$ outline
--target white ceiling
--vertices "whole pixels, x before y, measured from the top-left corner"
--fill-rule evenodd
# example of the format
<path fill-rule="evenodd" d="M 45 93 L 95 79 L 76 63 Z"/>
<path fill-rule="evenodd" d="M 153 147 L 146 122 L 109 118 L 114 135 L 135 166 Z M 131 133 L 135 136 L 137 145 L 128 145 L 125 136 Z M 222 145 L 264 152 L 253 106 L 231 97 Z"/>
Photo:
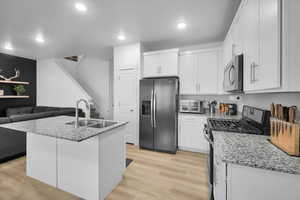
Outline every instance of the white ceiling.
<path fill-rule="evenodd" d="M 0 0 L 0 51 L 4 52 L 3 45 L 6 41 L 10 41 L 14 48 L 13 54 L 31 58 L 48 58 L 84 54 L 96 55 L 105 58 L 111 57 L 112 46 L 127 43 L 141 41 L 150 49 L 155 49 L 189 45 L 221 41 L 223 40 L 231 22 L 240 0 Z M 85 14 L 79 13 L 74 9 L 74 4 L 79 1 L 87 5 L 88 10 Z M 45 36 L 46 43 L 42 45 L 37 44 L 34 39 L 36 34 L 40 32 Z M 179 20 L 184 20 L 187 24 L 187 29 L 183 31 L 177 30 L 176 25 Z M 117 35 L 122 32 L 126 35 L 127 39 L 121 42 L 117 40 Z"/>

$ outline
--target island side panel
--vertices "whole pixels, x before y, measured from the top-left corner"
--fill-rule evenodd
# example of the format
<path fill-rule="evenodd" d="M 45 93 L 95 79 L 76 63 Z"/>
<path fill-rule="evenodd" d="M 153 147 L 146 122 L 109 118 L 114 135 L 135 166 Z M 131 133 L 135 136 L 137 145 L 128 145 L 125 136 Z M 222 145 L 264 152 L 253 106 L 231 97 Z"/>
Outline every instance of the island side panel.
<path fill-rule="evenodd" d="M 26 162 L 26 172 L 27 176 L 31 177 L 38 180 L 50 185 L 56 187 L 57 183 L 56 179 L 57 175 L 56 156 L 56 138 L 45 136 L 39 135 L 32 133 L 27 133 L 26 138 L 27 136 L 27 142 L 26 147 L 27 151 Z"/>
<path fill-rule="evenodd" d="M 58 188 L 62 190 L 66 191 L 84 199 L 89 200 L 98 200 L 100 195 L 99 176 L 99 136 L 97 136 L 80 142 L 75 142 L 61 139 L 57 139 L 57 154 L 58 176 Z"/>
<path fill-rule="evenodd" d="M 100 143 L 100 158 L 99 156 L 100 164 L 100 200 L 104 200 L 121 181 L 126 168 L 126 139 L 125 141 L 126 133 L 126 125 L 112 130 L 99 135 Z"/>

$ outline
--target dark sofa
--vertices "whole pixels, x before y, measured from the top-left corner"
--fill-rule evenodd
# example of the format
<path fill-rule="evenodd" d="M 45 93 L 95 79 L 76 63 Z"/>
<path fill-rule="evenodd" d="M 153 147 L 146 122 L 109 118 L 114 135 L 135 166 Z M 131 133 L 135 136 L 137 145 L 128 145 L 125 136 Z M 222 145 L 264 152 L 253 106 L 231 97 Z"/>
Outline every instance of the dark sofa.
<path fill-rule="evenodd" d="M 66 108 L 54 107 L 42 106 L 30 107 L 26 106 L 28 107 L 24 107 L 8 108 L 6 110 L 6 117 L 0 117 L 0 124 L 10 123 L 15 122 L 24 121 L 43 118 L 58 116 L 62 115 L 75 116 L 75 108 Z M 23 132 L 8 129 L 4 128 L 0 128 L 0 163 L 22 156 L 26 155 L 26 134 Z M 84 118 L 84 113 L 79 109 L 79 116 Z"/>

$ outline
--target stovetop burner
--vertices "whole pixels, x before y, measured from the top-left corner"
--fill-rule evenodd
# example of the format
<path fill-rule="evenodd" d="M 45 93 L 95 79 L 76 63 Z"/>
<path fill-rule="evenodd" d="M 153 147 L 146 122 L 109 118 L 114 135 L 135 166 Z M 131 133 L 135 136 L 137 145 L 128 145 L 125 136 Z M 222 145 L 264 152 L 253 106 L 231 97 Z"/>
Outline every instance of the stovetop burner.
<path fill-rule="evenodd" d="M 235 132 L 251 134 L 262 134 L 262 130 L 259 129 L 255 127 L 243 120 L 224 119 L 208 119 L 208 123 L 211 129 L 217 131 Z"/>

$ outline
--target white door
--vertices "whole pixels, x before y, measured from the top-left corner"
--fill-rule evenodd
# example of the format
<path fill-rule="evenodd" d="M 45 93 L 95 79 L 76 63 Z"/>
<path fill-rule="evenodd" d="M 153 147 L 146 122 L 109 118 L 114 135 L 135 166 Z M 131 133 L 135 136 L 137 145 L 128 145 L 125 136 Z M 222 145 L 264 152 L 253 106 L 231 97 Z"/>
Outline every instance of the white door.
<path fill-rule="evenodd" d="M 196 81 L 197 75 L 197 56 L 194 54 L 189 54 L 187 55 L 181 55 L 179 58 L 179 67 L 180 87 L 180 93 L 183 94 L 197 94 L 197 79 Z"/>
<path fill-rule="evenodd" d="M 200 52 L 202 53 L 197 54 L 198 70 L 197 74 L 198 76 L 197 80 L 198 82 L 198 89 L 197 93 L 200 94 L 218 94 L 218 81 L 219 56 L 219 52 L 214 50 L 215 51 Z"/>
<path fill-rule="evenodd" d="M 259 0 L 247 0 L 245 1 L 244 10 L 244 19 L 245 25 L 243 26 L 244 28 L 244 50 L 245 48 L 244 55 L 244 90 L 247 91 L 255 90 L 257 88 L 255 79 L 255 75 L 254 73 L 256 69 L 259 65 L 259 14 Z"/>
<path fill-rule="evenodd" d="M 137 113 L 136 106 L 138 85 L 137 83 L 136 70 L 120 70 L 115 83 L 115 98 L 114 119 L 120 121 L 126 121 L 130 123 L 127 125 L 126 136 L 126 142 L 131 143 L 137 144 Z"/>

